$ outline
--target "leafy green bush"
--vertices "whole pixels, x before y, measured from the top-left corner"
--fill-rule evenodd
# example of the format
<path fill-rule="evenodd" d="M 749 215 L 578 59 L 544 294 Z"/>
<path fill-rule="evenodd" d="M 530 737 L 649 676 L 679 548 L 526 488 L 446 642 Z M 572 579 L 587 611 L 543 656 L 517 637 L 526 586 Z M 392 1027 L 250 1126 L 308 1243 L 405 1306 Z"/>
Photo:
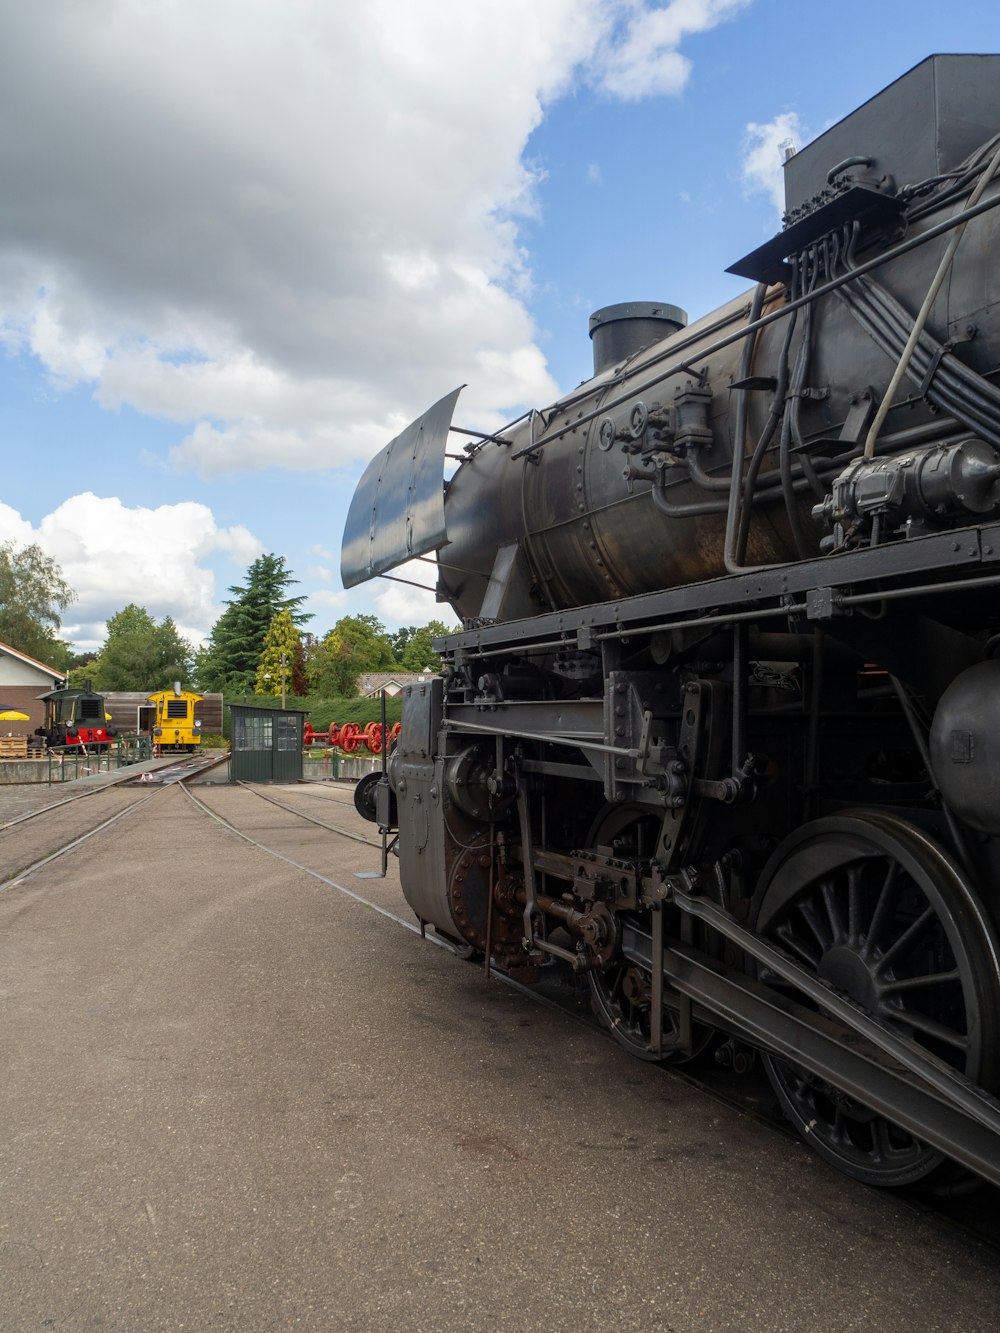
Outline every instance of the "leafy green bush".
<path fill-rule="evenodd" d="M 315 732 L 327 730 L 333 721 L 340 725 L 351 721 L 363 727 L 368 723 L 381 721 L 381 704 L 378 698 L 354 698 L 314 699 L 309 719 Z M 389 726 L 401 720 L 402 697 L 386 698 L 386 719 Z"/>
<path fill-rule="evenodd" d="M 289 696 L 286 700 L 286 708 L 305 711 L 315 732 L 327 731 L 333 721 L 341 725 L 347 722 L 354 722 L 363 728 L 368 723 L 381 721 L 381 702 L 379 698 L 326 698 L 311 696 Z M 239 695 L 225 698 L 224 717 L 225 735 L 230 736 L 230 704 L 247 704 L 255 707 L 281 709 L 281 697 Z M 386 697 L 386 717 L 389 727 L 401 720 L 402 697 Z"/>

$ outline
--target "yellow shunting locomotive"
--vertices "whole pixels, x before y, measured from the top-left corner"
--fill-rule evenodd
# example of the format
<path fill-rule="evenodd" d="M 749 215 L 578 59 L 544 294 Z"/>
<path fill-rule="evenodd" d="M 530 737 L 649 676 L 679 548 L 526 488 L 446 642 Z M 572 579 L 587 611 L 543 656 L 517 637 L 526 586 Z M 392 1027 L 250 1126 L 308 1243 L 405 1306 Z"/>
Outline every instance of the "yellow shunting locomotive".
<path fill-rule="evenodd" d="M 195 706 L 203 700 L 202 694 L 182 690 L 178 681 L 171 690 L 164 690 L 147 696 L 148 702 L 155 707 L 152 730 L 152 743 L 162 751 L 178 751 L 192 752 L 199 748 L 201 743 L 201 721 L 195 719 Z"/>

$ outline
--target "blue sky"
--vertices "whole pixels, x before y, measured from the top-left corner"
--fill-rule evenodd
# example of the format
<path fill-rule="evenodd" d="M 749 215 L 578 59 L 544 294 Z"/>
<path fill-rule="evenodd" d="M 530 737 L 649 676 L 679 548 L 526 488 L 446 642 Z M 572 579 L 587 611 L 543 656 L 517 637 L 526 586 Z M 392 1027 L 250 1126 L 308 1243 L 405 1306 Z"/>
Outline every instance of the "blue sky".
<path fill-rule="evenodd" d="M 7 461 L 0 493 L 0 540 L 37 541 L 60 563 L 78 594 L 64 631 L 79 646 L 98 646 L 106 617 L 135 600 L 197 640 L 210 629 L 230 585 L 261 550 L 286 555 L 321 634 L 343 614 L 371 610 L 391 626 L 440 615 L 431 597 L 381 580 L 345 594 L 338 576 L 340 536 L 354 484 L 368 459 L 416 414 L 464 381 L 456 424 L 493 429 L 521 406 L 542 405 L 589 374 L 588 314 L 622 300 L 668 300 L 697 317 L 744 289 L 724 268 L 779 229 L 777 143 L 790 135 L 801 145 L 933 51 L 1000 51 L 1000 7 L 963 0 L 949 4 L 842 1 L 836 8 L 771 0 L 394 0 L 202 0 L 152 7 L 135 0 L 48 0 L 32 5 L 0 0 L 0 431 Z"/>

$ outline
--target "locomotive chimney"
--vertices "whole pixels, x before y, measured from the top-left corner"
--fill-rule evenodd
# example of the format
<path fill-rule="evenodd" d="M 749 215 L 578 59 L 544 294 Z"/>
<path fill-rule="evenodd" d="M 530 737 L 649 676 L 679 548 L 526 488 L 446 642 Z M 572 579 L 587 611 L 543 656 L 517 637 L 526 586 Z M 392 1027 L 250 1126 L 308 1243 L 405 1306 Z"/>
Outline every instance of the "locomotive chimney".
<path fill-rule="evenodd" d="M 600 308 L 590 316 L 589 329 L 593 344 L 594 370 L 595 376 L 633 355 L 642 348 L 681 330 L 689 323 L 687 313 L 678 307 L 669 304 L 648 302 L 628 302 Z"/>

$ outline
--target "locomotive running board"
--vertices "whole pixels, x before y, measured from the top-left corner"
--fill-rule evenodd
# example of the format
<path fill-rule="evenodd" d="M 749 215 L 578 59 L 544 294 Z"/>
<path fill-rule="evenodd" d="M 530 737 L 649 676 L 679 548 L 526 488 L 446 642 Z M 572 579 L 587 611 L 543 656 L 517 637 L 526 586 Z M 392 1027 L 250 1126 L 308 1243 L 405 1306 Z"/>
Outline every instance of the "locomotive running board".
<path fill-rule="evenodd" d="M 673 942 L 664 946 L 662 973 L 667 984 L 699 1006 L 695 1016 L 816 1075 L 992 1183 L 1000 1185 L 1000 1104 L 945 1064 L 876 1021 L 850 1001 L 837 994 L 740 925 L 716 905 L 678 893 L 675 901 L 797 985 L 827 1012 L 819 1013 L 687 946 Z M 628 925 L 623 932 L 623 954 L 649 968 L 653 943 L 648 935 Z"/>
<path fill-rule="evenodd" d="M 444 451 L 461 386 L 437 402 L 380 451 L 368 465 L 352 498 L 342 542 L 341 571 L 344 588 L 351 588 L 420 555 L 436 550 L 447 542 L 444 503 Z"/>

